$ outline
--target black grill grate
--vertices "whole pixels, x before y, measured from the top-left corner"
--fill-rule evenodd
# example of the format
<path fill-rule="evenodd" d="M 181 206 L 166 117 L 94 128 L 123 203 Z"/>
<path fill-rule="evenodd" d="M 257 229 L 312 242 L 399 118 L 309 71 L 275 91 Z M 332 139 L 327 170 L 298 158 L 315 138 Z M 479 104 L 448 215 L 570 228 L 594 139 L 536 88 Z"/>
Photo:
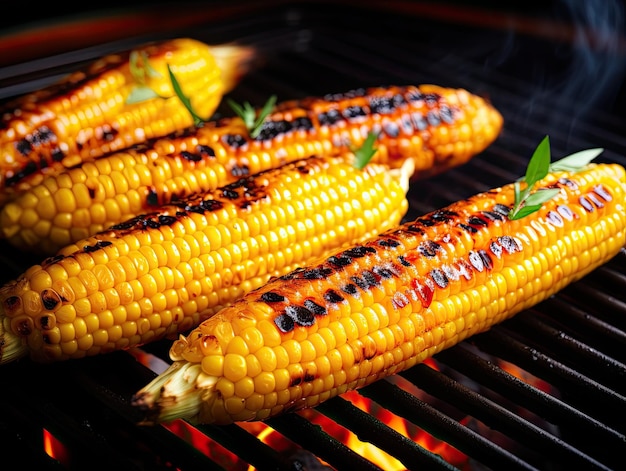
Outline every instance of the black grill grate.
<path fill-rule="evenodd" d="M 168 31 L 169 36 L 185 33 L 214 44 L 241 38 L 264 51 L 263 63 L 231 94 L 236 100 L 262 104 L 271 93 L 283 100 L 384 84 L 429 83 L 462 87 L 490 98 L 505 116 L 505 128 L 498 141 L 468 164 L 412 186 L 410 218 L 478 192 L 507 182 L 522 174 L 536 144 L 549 134 L 554 157 L 589 147 L 605 147 L 600 159 L 626 164 L 626 122 L 621 119 L 618 82 L 624 78 L 624 66 L 612 65 L 602 88 L 583 88 L 584 76 L 563 80 L 562 70 L 574 69 L 581 59 L 597 61 L 598 66 L 624 63 L 625 48 L 592 50 L 572 43 L 534 37 L 506 27 L 487 29 L 411 14 L 412 2 L 390 2 L 398 11 L 381 11 L 345 6 L 278 6 L 184 31 Z M 434 361 L 361 389 L 360 394 L 470 457 L 463 469 L 592 469 L 617 469 L 621 463 L 614 452 L 626 446 L 626 353 L 626 253 L 622 252 L 611 262 L 537 307 L 437 355 Z M 409 469 L 456 469 L 439 452 L 430 452 L 342 398 L 334 398 L 312 411 L 273 418 L 267 423 L 300 450 L 296 453 L 271 448 L 239 425 L 195 428 L 206 439 L 200 447 L 162 427 L 140 427 L 129 403 L 131 395 L 155 375 L 134 356 L 143 352 L 166 361 L 169 343 L 162 342 L 131 353 L 123 352 L 50 366 L 22 362 L 4 367 L 0 393 L 0 441 L 3 458 L 40 469 L 96 469 L 153 470 L 230 469 L 228 454 L 238 455 L 242 471 L 248 464 L 266 470 L 324 469 L 319 459 L 336 469 L 382 469 L 310 420 L 323 415 L 398 459 Z M 1 69 L 1 98 L 32 89 L 88 59 L 147 38 L 143 36 Z M 1 245 L 4 282 L 36 261 Z M 51 458 L 44 452 L 45 429 L 65 454 Z"/>

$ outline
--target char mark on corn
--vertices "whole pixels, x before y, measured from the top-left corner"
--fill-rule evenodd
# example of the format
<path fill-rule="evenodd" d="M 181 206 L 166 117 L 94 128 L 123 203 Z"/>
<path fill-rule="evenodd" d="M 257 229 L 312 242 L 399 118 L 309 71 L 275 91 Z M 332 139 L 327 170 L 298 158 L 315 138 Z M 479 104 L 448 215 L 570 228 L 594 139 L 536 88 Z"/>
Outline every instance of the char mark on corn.
<path fill-rule="evenodd" d="M 164 138 L 143 143 L 131 149 L 88 162 L 47 179 L 8 203 L 0 212 L 0 232 L 12 245 L 49 255 L 68 244 L 175 199 L 228 184 L 242 177 L 313 155 L 339 155 L 360 147 L 370 131 L 378 134 L 374 161 L 398 168 L 408 159 L 413 159 L 416 178 L 434 174 L 466 162 L 495 140 L 502 128 L 502 117 L 492 105 L 482 98 L 463 90 L 427 85 L 363 89 L 347 93 L 283 102 L 266 118 L 258 137 L 252 138 L 243 121 L 238 116 L 209 122 L 198 128 L 187 128 L 175 132 Z"/>
<path fill-rule="evenodd" d="M 132 402 L 146 414 L 146 424 L 182 418 L 199 423 L 225 424 L 239 421 L 260 420 L 314 405 L 405 369 L 544 300 L 612 258 L 626 243 L 625 170 L 617 164 L 590 165 L 583 172 L 549 174 L 537 187 L 561 189 L 557 196 L 543 205 L 540 210 L 516 221 L 507 218 L 516 198 L 513 184 L 468 198 L 384 232 L 351 247 L 339 249 L 318 263 L 302 266 L 250 292 L 174 342 L 170 350 L 172 366 L 137 393 Z"/>

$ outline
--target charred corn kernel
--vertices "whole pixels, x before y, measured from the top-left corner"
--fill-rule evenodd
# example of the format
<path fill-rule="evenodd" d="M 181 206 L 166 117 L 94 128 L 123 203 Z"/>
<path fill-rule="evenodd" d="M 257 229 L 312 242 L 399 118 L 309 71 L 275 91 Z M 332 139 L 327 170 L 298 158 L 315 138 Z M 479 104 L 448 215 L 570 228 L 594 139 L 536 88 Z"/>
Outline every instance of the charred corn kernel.
<path fill-rule="evenodd" d="M 242 74 L 249 68 L 254 52 L 250 47 L 232 45 L 210 46 L 188 37 L 146 44 L 134 50 L 106 56 L 71 74 L 49 87 L 17 98 L 5 104 L 0 112 L 0 205 L 15 194 L 41 182 L 45 176 L 105 154 L 117 151 L 152 138 L 160 137 L 192 125 L 194 119 L 172 89 L 168 65 L 172 70 L 197 114 L 208 119 L 215 111 L 225 93 L 233 89 Z M 67 210 L 74 202 L 65 176 L 61 181 L 48 181 L 46 185 L 51 193 L 59 191 L 58 204 Z M 115 179 L 109 182 L 119 193 L 123 193 L 126 182 L 117 167 L 110 165 L 102 173 L 115 175 Z M 147 87 L 158 95 L 135 101 L 132 96 Z M 131 57 L 136 53 L 139 59 L 136 65 Z"/>
<path fill-rule="evenodd" d="M 464 90 L 424 85 L 418 86 L 377 88 L 282 103 L 266 120 L 258 137 L 252 140 L 241 118 L 226 118 L 96 160 L 66 171 L 62 177 L 75 183 L 65 187 L 62 202 L 57 195 L 63 184 L 53 182 L 60 176 L 51 176 L 5 205 L 0 212 L 0 235 L 17 247 L 50 255 L 62 247 L 129 218 L 152 210 L 155 206 L 192 193 L 210 190 L 244 176 L 312 155 L 329 155 L 342 153 L 362 145 L 369 131 L 378 133 L 375 159 L 392 167 L 400 167 L 407 158 L 413 158 L 416 171 L 413 177 L 428 176 L 463 163 L 486 148 L 498 135 L 502 126 L 502 116 L 487 101 Z M 333 227 L 333 210 L 318 214 L 318 221 L 306 221 L 310 228 L 323 221 Z M 448 142 L 436 133 L 437 128 L 448 128 L 447 138 L 453 141 L 463 139 L 463 148 L 450 147 Z M 250 227 L 251 234 L 265 226 L 262 220 L 273 215 L 259 215 L 259 222 Z M 279 234 L 271 233 L 266 243 L 276 243 Z M 344 202 L 349 211 L 361 211 L 360 207 Z M 352 226 L 338 226 L 337 230 L 349 232 L 356 229 Z M 340 215 L 346 208 L 337 207 L 334 211 Z M 291 209 L 296 214 L 304 209 L 300 206 Z M 211 237 L 221 237 L 216 231 Z M 456 132 L 460 126 L 466 131 Z"/>
<path fill-rule="evenodd" d="M 195 423 L 227 424 L 236 421 L 261 420 L 288 411 L 314 406 L 325 400 L 403 370 L 543 300 L 612 258 L 626 244 L 625 169 L 617 164 L 588 165 L 582 172 L 550 174 L 538 185 L 561 190 L 537 212 L 515 221 L 507 218 L 514 202 L 514 184 L 471 197 L 382 233 L 349 248 L 341 248 L 324 259 L 276 278 L 234 302 L 173 343 L 170 353 L 172 366 L 135 394 L 132 404 L 144 411 L 147 424 L 182 418 Z M 231 389 L 225 395 L 223 380 L 235 376 L 238 381 L 250 376 L 257 394 L 267 399 L 248 403 Z M 186 351 L 194 350 L 202 337 L 212 338 L 211 355 L 192 362 L 186 359 Z M 253 353 L 245 345 L 254 327 L 268 343 Z M 241 367 L 245 361 L 251 365 L 250 354 L 256 357 L 263 373 Z M 202 382 L 187 378 L 185 372 L 200 365 Z M 247 320 L 246 332 L 236 326 L 239 319 Z M 540 245 L 534 244 L 534 235 L 543 234 Z M 576 265 L 576 270 L 563 270 L 567 264 Z M 281 361 L 268 354 L 268 348 L 273 350 Z M 227 329 L 229 336 L 218 335 Z"/>
<path fill-rule="evenodd" d="M 222 307 L 269 280 L 326 254 L 331 250 L 371 236 L 398 224 L 409 206 L 405 196 L 412 168 L 410 160 L 403 169 L 391 170 L 384 164 L 371 164 L 359 171 L 344 157 L 311 157 L 248 177 L 214 191 L 179 200 L 154 212 L 134 218 L 63 249 L 58 254 L 27 270 L 23 276 L 0 289 L 0 318 L 8 319 L 0 330 L 0 364 L 29 353 L 29 346 L 38 345 L 30 354 L 35 360 L 62 360 L 127 348 L 187 331 Z M 248 376 L 278 362 L 278 355 L 270 349 L 280 344 L 280 338 L 273 324 L 239 319 L 216 333 L 220 341 L 232 340 L 233 355 L 219 361 L 205 360 L 208 371 L 228 371 L 227 378 L 238 393 L 252 394 L 254 382 Z M 185 352 L 187 359 L 199 361 L 213 350 L 216 339 L 203 336 L 194 352 Z M 346 200 L 377 214 L 368 218 L 363 213 L 334 211 L 334 207 L 341 208 Z M 318 224 L 316 216 L 328 209 L 334 213 L 334 227 Z M 310 361 L 317 357 L 312 343 L 306 342 L 300 356 Z M 298 232 L 292 228 L 302 220 L 312 223 L 310 231 Z M 339 227 L 354 225 L 354 231 L 341 231 L 342 237 L 328 235 Z M 242 351 L 263 358 L 251 364 L 241 355 Z M 288 217 L 296 206 L 301 207 L 298 221 Z M 267 245 L 258 242 L 271 232 L 275 235 Z M 234 339 L 233 329 L 244 332 L 242 337 Z M 30 338 L 43 335 L 45 341 L 41 344 Z M 56 328 L 59 334 L 47 333 Z"/>

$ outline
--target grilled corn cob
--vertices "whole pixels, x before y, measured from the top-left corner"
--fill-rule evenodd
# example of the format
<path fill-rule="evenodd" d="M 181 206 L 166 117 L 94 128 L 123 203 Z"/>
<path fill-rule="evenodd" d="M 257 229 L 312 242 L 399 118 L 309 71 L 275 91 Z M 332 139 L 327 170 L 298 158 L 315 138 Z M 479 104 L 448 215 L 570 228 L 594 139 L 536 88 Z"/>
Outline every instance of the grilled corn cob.
<path fill-rule="evenodd" d="M 153 207 L 194 192 L 205 191 L 231 182 L 238 178 L 308 156 L 337 154 L 362 145 L 369 131 L 378 132 L 375 160 L 397 168 L 409 156 L 415 160 L 416 176 L 429 175 L 463 163 L 482 150 L 496 138 L 502 126 L 502 116 L 485 100 L 466 91 L 424 85 L 368 89 L 280 104 L 267 118 L 257 138 L 251 138 L 243 121 L 240 117 L 222 119 L 134 149 L 101 158 L 47 179 L 5 206 L 0 213 L 0 234 L 16 247 L 49 255 L 66 245 L 91 235 L 123 220 L 148 211 Z"/>
<path fill-rule="evenodd" d="M 302 267 L 252 291 L 174 342 L 169 353 L 174 363 L 134 396 L 133 404 L 146 412 L 146 424 L 183 418 L 192 422 L 222 424 L 238 421 L 262 420 L 286 412 L 314 406 L 325 400 L 403 370 L 543 300 L 613 257 L 625 243 L 626 211 L 624 207 L 626 185 L 624 167 L 612 164 L 597 164 L 577 173 L 549 174 L 538 187 L 560 188 L 559 194 L 534 213 L 519 220 L 507 218 L 514 201 L 513 184 L 469 198 L 395 228 L 351 248 L 339 250 L 320 263 Z"/>
<path fill-rule="evenodd" d="M 167 66 L 171 67 L 186 95 L 190 97 L 194 108 L 200 116 L 210 117 L 218 107 L 223 94 L 231 90 L 249 65 L 253 52 L 252 48 L 232 45 L 210 46 L 189 38 L 181 38 L 145 45 L 133 51 L 108 55 L 80 70 L 70 74 L 52 86 L 20 97 L 4 105 L 0 110 L 0 204 L 12 194 L 39 182 L 45 174 L 55 173 L 64 168 L 74 166 L 82 161 L 127 147 L 150 138 L 162 136 L 193 124 L 193 119 L 183 104 L 176 96 L 172 87 Z M 132 52 L 149 61 L 143 65 L 144 81 L 139 81 L 130 57 Z M 129 102 L 128 98 L 142 86 L 158 94 L 137 102 Z M 139 61 L 136 68 L 143 69 Z"/>
<path fill-rule="evenodd" d="M 357 241 L 398 224 L 409 206 L 405 196 L 411 171 L 411 161 L 402 169 L 391 171 L 383 164 L 372 164 L 360 171 L 342 157 L 312 157 L 244 178 L 207 194 L 197 195 L 160 208 L 157 212 L 139 216 L 66 248 L 0 289 L 0 365 L 28 354 L 37 361 L 65 360 L 132 347 L 188 330 L 246 292 L 277 276 L 328 253 L 331 249 Z"/>

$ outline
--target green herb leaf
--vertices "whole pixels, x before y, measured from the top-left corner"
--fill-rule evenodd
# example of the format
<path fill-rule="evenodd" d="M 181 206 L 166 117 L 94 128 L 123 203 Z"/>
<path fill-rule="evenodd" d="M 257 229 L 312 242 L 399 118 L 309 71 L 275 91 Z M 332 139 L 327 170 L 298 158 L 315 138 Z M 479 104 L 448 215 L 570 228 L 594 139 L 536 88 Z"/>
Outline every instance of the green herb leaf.
<path fill-rule="evenodd" d="M 242 106 L 230 98 L 226 101 L 236 114 L 243 120 L 245 125 L 249 132 L 251 138 L 255 138 L 259 135 L 265 120 L 274 108 L 277 98 L 275 95 L 272 94 L 258 114 L 256 110 L 249 102 L 244 102 Z"/>
<path fill-rule="evenodd" d="M 145 86 L 135 86 L 131 91 L 129 95 L 126 100 L 126 104 L 134 104 L 154 98 L 160 97 L 154 90 L 149 87 Z"/>
<path fill-rule="evenodd" d="M 181 86 L 171 68 L 168 63 L 168 71 L 172 86 L 177 96 L 189 112 L 193 118 L 196 126 L 201 125 L 205 120 L 197 115 L 193 109 L 190 99 L 183 93 Z"/>
<path fill-rule="evenodd" d="M 370 131 L 367 136 L 360 148 L 353 150 L 355 158 L 353 166 L 358 169 L 363 169 L 375 154 L 378 149 L 374 148 L 374 144 L 378 136 L 376 132 Z"/>
<path fill-rule="evenodd" d="M 551 172 L 562 171 L 570 171 L 575 172 L 579 171 L 587 165 L 603 152 L 604 148 L 595 148 L 581 151 L 575 153 L 565 157 L 551 164 L 550 169 Z"/>
<path fill-rule="evenodd" d="M 560 171 L 567 171 L 576 172 L 581 170 L 604 150 L 600 148 L 585 150 L 572 154 L 551 164 L 551 159 L 548 136 L 546 136 L 535 150 L 528 165 L 525 176 L 517 180 L 514 184 L 514 192 L 515 200 L 514 205 L 508 216 L 510 220 L 520 219 L 539 210 L 543 204 L 556 196 L 561 190 L 554 188 L 533 190 L 534 186 L 551 172 Z M 521 184 L 525 184 L 523 190 Z"/>
<path fill-rule="evenodd" d="M 549 172 L 550 162 L 551 158 L 550 149 L 549 138 L 547 135 L 540 143 L 535 150 L 531 158 L 526 171 L 525 180 L 529 188 L 533 186 L 532 185 L 546 176 Z"/>

